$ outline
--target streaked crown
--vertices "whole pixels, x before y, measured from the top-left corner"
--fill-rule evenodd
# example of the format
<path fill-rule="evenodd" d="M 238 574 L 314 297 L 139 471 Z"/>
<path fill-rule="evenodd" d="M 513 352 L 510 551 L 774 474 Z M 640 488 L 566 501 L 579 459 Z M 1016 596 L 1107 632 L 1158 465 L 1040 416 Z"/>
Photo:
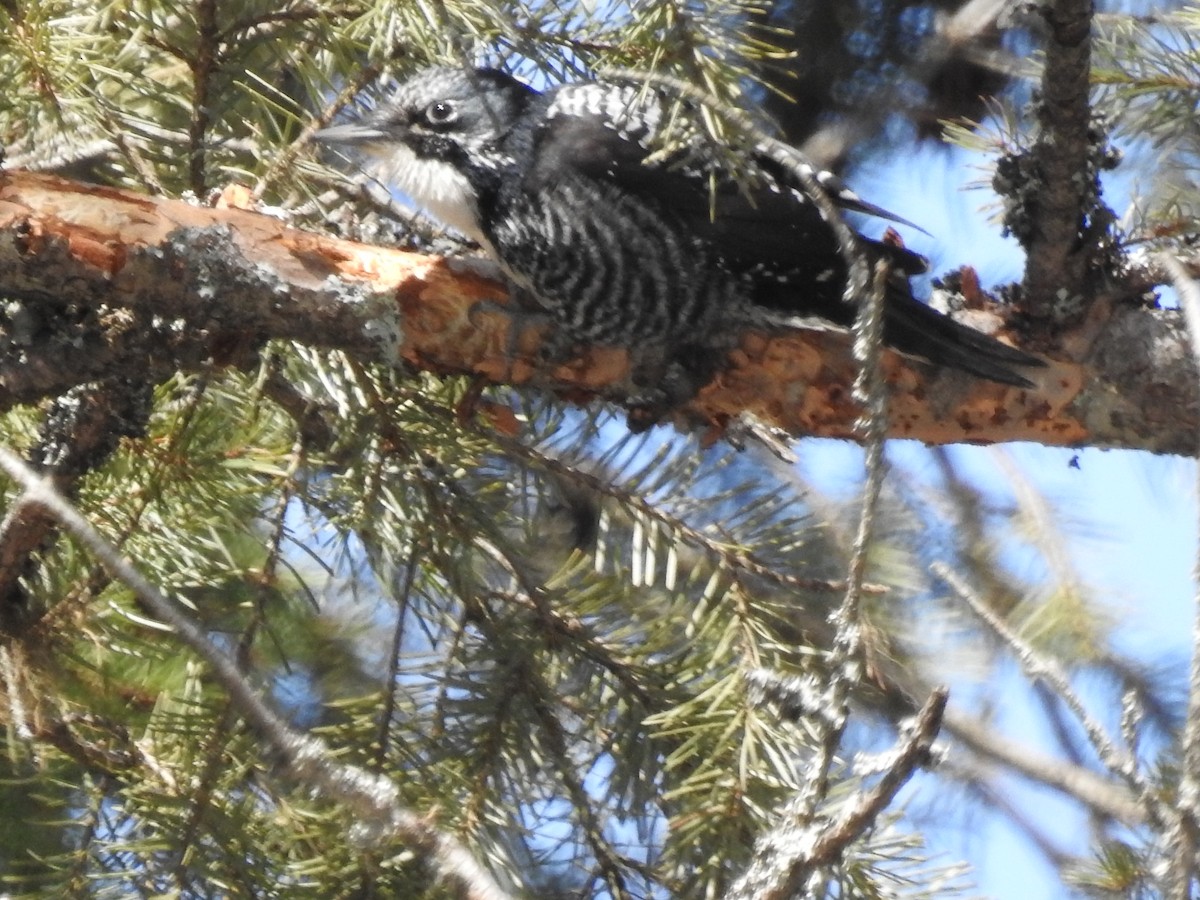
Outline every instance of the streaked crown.
<path fill-rule="evenodd" d="M 386 152 L 398 143 L 406 144 L 420 157 L 444 159 L 465 149 L 477 154 L 484 147 L 495 144 L 512 126 L 535 93 L 532 89 L 503 72 L 490 69 L 467 70 L 447 67 L 435 67 L 424 70 L 399 86 L 393 94 L 356 124 L 330 128 L 318 133 L 318 140 L 358 145 L 371 154 Z"/>

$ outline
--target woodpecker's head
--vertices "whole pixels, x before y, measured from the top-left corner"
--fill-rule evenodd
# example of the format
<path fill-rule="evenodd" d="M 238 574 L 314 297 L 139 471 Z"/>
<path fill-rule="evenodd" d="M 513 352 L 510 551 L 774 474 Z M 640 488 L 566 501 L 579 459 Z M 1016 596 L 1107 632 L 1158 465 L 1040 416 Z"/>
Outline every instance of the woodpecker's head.
<path fill-rule="evenodd" d="M 399 189 L 446 224 L 478 240 L 482 239 L 478 218 L 478 198 L 481 182 L 510 163 L 499 144 L 537 92 L 505 73 L 490 69 L 466 70 L 440 67 L 423 70 L 399 86 L 395 93 L 357 123 L 326 128 L 314 136 L 318 142 L 354 147 L 364 154 L 370 174 Z"/>

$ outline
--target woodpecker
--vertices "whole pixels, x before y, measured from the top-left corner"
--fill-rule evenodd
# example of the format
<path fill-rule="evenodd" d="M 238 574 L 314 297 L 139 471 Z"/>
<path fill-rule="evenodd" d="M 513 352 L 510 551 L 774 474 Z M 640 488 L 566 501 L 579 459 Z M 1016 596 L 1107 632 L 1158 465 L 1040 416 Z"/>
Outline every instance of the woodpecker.
<path fill-rule="evenodd" d="M 419 72 L 357 123 L 322 129 L 317 140 L 361 149 L 373 174 L 398 188 L 442 222 L 478 242 L 501 266 L 519 294 L 552 320 L 555 353 L 585 343 L 629 349 L 642 394 L 630 404 L 652 419 L 685 402 L 717 372 L 742 331 L 751 327 L 851 327 L 857 310 L 844 297 L 849 270 L 834 230 L 796 177 L 762 152 L 750 152 L 748 177 L 730 170 L 728 159 L 700 128 L 693 128 L 685 148 L 664 154 L 661 137 L 672 118 L 671 97 L 638 85 L 588 80 L 539 91 L 499 70 L 434 67 Z M 898 351 L 1008 385 L 1033 386 L 1013 368 L 1043 365 L 1041 361 L 937 312 L 914 297 L 906 277 L 925 270 L 925 259 L 899 246 L 860 236 L 860 252 L 890 260 L 894 274 L 885 296 L 884 342 Z M 837 208 L 902 221 L 854 194 L 835 175 L 813 169 L 808 174 Z"/>

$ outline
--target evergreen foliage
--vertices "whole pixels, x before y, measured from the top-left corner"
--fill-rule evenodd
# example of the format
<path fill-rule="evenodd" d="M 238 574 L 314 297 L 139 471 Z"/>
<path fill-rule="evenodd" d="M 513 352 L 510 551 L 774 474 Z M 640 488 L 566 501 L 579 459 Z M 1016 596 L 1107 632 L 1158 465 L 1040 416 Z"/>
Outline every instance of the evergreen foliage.
<path fill-rule="evenodd" d="M 1091 668 L 1142 712 L 1141 732 L 1172 734 L 1179 716 L 1154 676 L 1108 650 L 1108 622 L 1083 606 L 1089 588 L 1058 548 L 1056 510 L 1018 478 L 1012 501 L 976 492 L 945 451 L 930 451 L 940 481 L 908 477 L 900 460 L 881 500 L 858 629 L 862 655 L 839 657 L 836 620 L 850 558 L 857 500 L 828 493 L 756 443 L 743 451 L 659 431 L 632 437 L 608 410 L 571 410 L 497 387 L 480 399 L 466 380 L 365 365 L 344 354 L 274 345 L 254 369 L 182 373 L 160 385 L 128 436 L 64 489 L 98 531 L 193 616 L 298 729 L 322 735 L 340 759 L 391 779 L 407 807 L 462 841 L 513 895 L 536 897 L 725 897 L 793 797 L 814 789 L 813 761 L 831 744 L 837 756 L 803 826 L 836 821 L 876 785 L 892 744 L 937 682 L 1001 668 L 1009 646 L 999 637 L 986 649 L 968 608 L 927 573 L 933 559 L 950 561 L 1037 653 Z M 450 243 L 387 196 L 363 192 L 305 142 L 314 116 L 327 122 L 361 90 L 427 62 L 485 58 L 552 81 L 606 66 L 662 71 L 735 105 L 787 57 L 787 33 L 756 3 L 277 2 L 35 0 L 0 4 L 0 130 L 13 164 L 204 202 L 233 182 L 302 226 L 441 250 Z M 46 539 L 8 603 L 0 655 L 4 754 L 0 769 L 0 886 L 11 897 L 441 897 L 453 894 L 412 847 L 374 843 L 370 823 L 291 778 L 196 658 L 72 538 Z M 1196 97 L 1195 16 L 1114 37 L 1112 114 L 1194 163 L 1194 115 L 1172 115 Z M 926 849 L 921 816 L 895 808 L 809 877 L 812 895 L 875 898 L 967 895 L 965 868 Z M 1152 816 L 1132 837 L 1101 827 L 1096 860 L 1075 875 L 1101 896 L 1147 896 L 1167 828 Z M 57 421 L 42 408 L 6 412 L 1 442 L 24 453 L 55 442 Z M 854 681 L 851 726 L 825 691 L 846 676 Z M 1138 775 L 1146 792 L 1174 790 L 1170 771 L 1152 768 Z M 1025 572 L 1003 561 L 1015 545 L 1036 562 Z M 977 771 L 941 776 L 986 794 Z M 1061 725 L 1070 718 L 1047 693 L 1048 719 Z"/>

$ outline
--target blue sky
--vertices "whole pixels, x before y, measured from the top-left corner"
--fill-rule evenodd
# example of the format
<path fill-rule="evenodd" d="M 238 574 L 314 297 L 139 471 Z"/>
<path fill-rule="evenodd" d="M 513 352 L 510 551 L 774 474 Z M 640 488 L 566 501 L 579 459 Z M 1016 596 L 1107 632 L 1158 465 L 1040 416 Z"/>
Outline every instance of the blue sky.
<path fill-rule="evenodd" d="M 1196 474 L 1194 461 L 1133 451 L 1071 450 L 1018 443 L 1000 448 L 957 447 L 951 452 L 963 471 L 987 491 L 1007 492 L 1002 457 L 1007 457 L 1064 518 L 1067 555 L 1094 597 L 1118 623 L 1113 635 L 1116 649 L 1166 671 L 1171 681 L 1185 687 L 1191 647 L 1197 532 Z M 1000 230 L 979 207 L 996 200 L 990 190 L 964 190 L 969 183 L 991 178 L 978 168 L 988 161 L 981 155 L 957 149 L 926 148 L 858 173 L 850 181 L 859 194 L 916 222 L 930 232 L 929 236 L 903 229 L 907 244 L 932 258 L 934 274 L 968 263 L 978 270 L 985 287 L 1020 279 L 1024 259 L 1014 240 L 1001 238 Z M 975 864 L 978 887 L 985 895 L 1002 900 L 1052 900 L 1069 895 L 1029 842 L 1001 820 L 982 816 L 964 831 L 951 827 L 935 837 L 938 848 Z M 1006 783 L 1007 795 L 1065 851 L 1087 854 L 1091 837 L 1085 819 L 1054 795 L 1015 778 Z M 848 489 L 862 477 L 860 452 L 842 443 L 810 440 L 801 445 L 802 465 L 811 483 Z M 1022 675 L 1014 668 L 1002 691 L 1006 704 L 995 712 L 997 725 L 1005 734 L 1048 750 L 1053 746 Z M 922 448 L 907 442 L 892 442 L 888 452 L 907 474 L 922 472 Z M 1105 187 L 1106 199 L 1120 216 L 1128 199 L 1132 175 L 1120 171 Z M 1099 716 L 1111 702 L 1084 680 L 1077 687 Z M 972 691 L 961 685 L 953 690 L 951 701 L 969 707 Z M 922 779 L 916 793 L 932 784 Z"/>
<path fill-rule="evenodd" d="M 1167 670 L 1174 681 L 1185 683 L 1193 615 L 1193 569 L 1198 539 L 1194 463 L 1130 451 L 1075 450 L 1011 444 L 1002 448 L 957 447 L 951 452 L 962 471 L 986 491 L 1005 493 L 1008 489 L 1003 464 L 1012 463 L 1075 527 L 1063 531 L 1070 559 L 1092 594 L 1120 624 L 1115 634 L 1116 648 Z M 869 166 L 849 179 L 853 188 L 865 198 L 916 222 L 930 234 L 900 227 L 908 246 L 930 257 L 934 274 L 968 263 L 978 271 L 985 287 L 1020 280 L 1024 259 L 1014 240 L 1003 238 L 984 205 L 995 202 L 985 156 L 958 149 L 927 146 Z M 972 861 L 981 892 L 998 900 L 1053 900 L 1067 895 L 1051 871 L 1022 836 L 996 816 L 952 821 L 932 837 L 947 856 Z M 1012 778 L 1005 791 L 1064 851 L 1087 855 L 1090 837 L 1083 816 L 1052 794 Z M 861 450 L 845 442 L 807 439 L 797 447 L 806 480 L 833 494 L 853 492 L 862 477 Z M 1014 666 L 1003 687 L 1006 706 L 995 711 L 997 726 L 1008 735 L 1044 749 L 1053 747 L 1024 679 Z M 909 477 L 933 469 L 921 446 L 893 441 L 888 454 Z M 1131 179 L 1119 170 L 1105 194 L 1119 215 L 1124 211 Z M 975 692 L 970 684 L 953 684 L 951 702 L 968 708 Z M 936 788 L 936 780 L 920 778 L 909 793 L 915 808 L 925 802 L 920 792 Z M 1100 713 L 1108 700 L 1084 683 L 1078 687 Z M 982 180 L 983 190 L 966 189 Z M 874 222 L 876 235 L 887 223 Z"/>

